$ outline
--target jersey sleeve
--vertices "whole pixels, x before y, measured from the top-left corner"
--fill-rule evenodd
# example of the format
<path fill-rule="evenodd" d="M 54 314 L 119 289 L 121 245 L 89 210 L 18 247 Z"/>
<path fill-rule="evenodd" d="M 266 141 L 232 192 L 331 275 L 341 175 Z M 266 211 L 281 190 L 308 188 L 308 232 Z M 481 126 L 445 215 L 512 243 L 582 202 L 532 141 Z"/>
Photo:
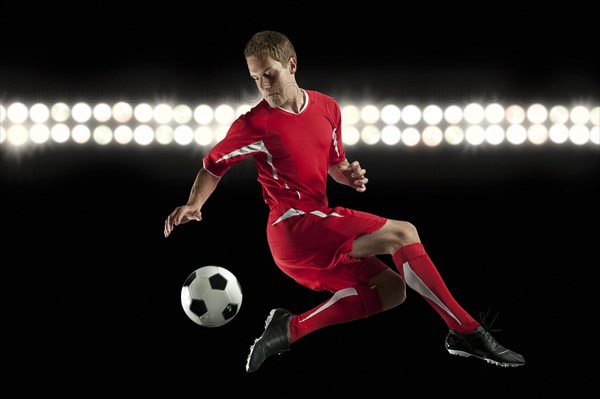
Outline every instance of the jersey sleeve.
<path fill-rule="evenodd" d="M 345 160 L 346 156 L 343 146 L 342 141 L 342 130 L 341 111 L 338 102 L 331 102 L 330 105 L 332 116 L 333 125 L 331 146 L 329 154 L 329 164 L 336 164 Z"/>
<path fill-rule="evenodd" d="M 251 129 L 248 129 L 248 125 L 243 118 L 238 118 L 230 127 L 225 137 L 213 147 L 203 158 L 203 168 L 216 177 L 222 177 L 229 169 L 254 153 L 252 144 L 254 140 Z"/>

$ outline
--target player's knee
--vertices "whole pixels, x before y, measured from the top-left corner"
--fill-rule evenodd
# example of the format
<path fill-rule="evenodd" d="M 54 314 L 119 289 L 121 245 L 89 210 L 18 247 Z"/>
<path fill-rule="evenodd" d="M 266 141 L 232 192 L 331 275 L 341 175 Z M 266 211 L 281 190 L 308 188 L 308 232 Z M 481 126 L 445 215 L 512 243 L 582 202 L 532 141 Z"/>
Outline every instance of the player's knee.
<path fill-rule="evenodd" d="M 412 223 L 404 221 L 394 221 L 392 225 L 393 239 L 389 242 L 390 246 L 388 249 L 388 253 L 392 254 L 396 252 L 400 247 L 408 243 L 418 242 L 420 241 L 416 227 Z"/>
<path fill-rule="evenodd" d="M 398 228 L 397 233 L 400 237 L 401 245 L 405 245 L 407 243 L 415 242 L 419 240 L 417 229 L 412 223 L 405 221 L 399 221 L 398 224 Z"/>

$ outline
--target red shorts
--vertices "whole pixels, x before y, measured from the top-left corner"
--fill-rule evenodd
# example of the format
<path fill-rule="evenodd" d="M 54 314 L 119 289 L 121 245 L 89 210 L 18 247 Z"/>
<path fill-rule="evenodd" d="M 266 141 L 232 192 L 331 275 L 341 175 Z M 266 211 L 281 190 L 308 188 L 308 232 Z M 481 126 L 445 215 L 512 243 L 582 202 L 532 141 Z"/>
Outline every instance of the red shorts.
<path fill-rule="evenodd" d="M 275 262 L 282 271 L 299 283 L 314 290 L 333 292 L 356 285 L 366 284 L 375 276 L 390 267 L 374 256 L 359 259 L 351 256 L 354 240 L 362 235 L 371 233 L 383 227 L 388 219 L 372 214 L 341 207 L 317 209 L 311 212 L 303 212 L 292 209 L 284 213 L 275 210 L 271 212 L 267 229 L 267 239 Z"/>

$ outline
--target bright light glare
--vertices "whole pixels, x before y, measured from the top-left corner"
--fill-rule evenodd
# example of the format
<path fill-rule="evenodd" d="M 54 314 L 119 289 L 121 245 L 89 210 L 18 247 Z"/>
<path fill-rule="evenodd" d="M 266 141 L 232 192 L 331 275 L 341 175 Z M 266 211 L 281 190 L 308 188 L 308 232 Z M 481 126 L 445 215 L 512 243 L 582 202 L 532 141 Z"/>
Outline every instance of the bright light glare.
<path fill-rule="evenodd" d="M 429 105 L 423 109 L 423 119 L 427 124 L 432 125 L 437 125 L 443 118 L 443 112 L 441 108 L 436 105 Z"/>
<path fill-rule="evenodd" d="M 546 142 L 548 138 L 548 131 L 544 125 L 538 124 L 532 124 L 527 131 L 527 136 L 530 142 L 537 145 L 540 145 Z"/>
<path fill-rule="evenodd" d="M 424 144 L 430 147 L 438 146 L 443 140 L 444 136 L 442 131 L 439 127 L 435 126 L 427 126 L 423 131 L 422 135 L 422 139 Z"/>
<path fill-rule="evenodd" d="M 189 122 L 193 117 L 193 113 L 192 109 L 188 106 L 184 104 L 181 104 L 176 106 L 173 110 L 173 118 L 177 124 L 185 124 Z"/>
<path fill-rule="evenodd" d="M 479 145 L 483 143 L 485 139 L 485 130 L 481 126 L 477 125 L 471 125 L 466 129 L 465 134 L 465 138 L 468 143 L 472 145 Z"/>
<path fill-rule="evenodd" d="M 76 126 L 72 129 L 71 136 L 74 142 L 78 143 L 79 144 L 83 144 L 89 141 L 91 137 L 91 133 L 89 128 L 85 125 L 81 124 Z"/>
<path fill-rule="evenodd" d="M 133 138 L 135 142 L 141 145 L 148 145 L 153 141 L 154 137 L 154 132 L 150 126 L 146 125 L 139 125 L 134 129 L 133 134 Z"/>
<path fill-rule="evenodd" d="M 590 117 L 590 113 L 588 109 L 586 107 L 582 106 L 576 106 L 574 107 L 573 107 L 570 113 L 570 118 L 572 122 L 576 125 L 584 125 L 588 122 Z"/>
<path fill-rule="evenodd" d="M 16 124 L 20 124 L 26 121 L 28 117 L 28 110 L 26 106 L 22 103 L 14 103 L 9 105 L 7 109 L 7 114 L 8 118 L 12 123 Z"/>
<path fill-rule="evenodd" d="M 498 124 L 503 121 L 505 116 L 505 112 L 504 107 L 497 103 L 493 103 L 486 106 L 484 112 L 485 118 L 489 124 Z"/>
<path fill-rule="evenodd" d="M 41 144 L 47 142 L 50 138 L 50 129 L 44 124 L 39 123 L 34 125 L 30 128 L 29 133 L 30 140 L 37 144 Z"/>
<path fill-rule="evenodd" d="M 588 142 L 590 138 L 590 131 L 586 126 L 582 125 L 573 125 L 569 131 L 569 137 L 572 142 L 577 145 L 582 145 Z"/>
<path fill-rule="evenodd" d="M 393 125 L 386 125 L 381 131 L 381 139 L 385 144 L 390 145 L 394 145 L 400 142 L 401 135 L 401 131 L 397 126 Z"/>
<path fill-rule="evenodd" d="M 521 106 L 517 105 L 512 105 L 507 108 L 505 113 L 506 119 L 508 123 L 516 125 L 522 123 L 525 119 L 525 111 Z"/>
<path fill-rule="evenodd" d="M 222 125 L 227 125 L 231 124 L 234 120 L 235 116 L 235 112 L 233 108 L 226 104 L 222 104 L 215 109 L 215 113 L 214 115 L 216 122 Z"/>
<path fill-rule="evenodd" d="M 527 138 L 527 132 L 525 128 L 521 125 L 517 124 L 513 124 L 507 128 L 506 133 L 506 137 L 507 141 L 511 143 L 516 145 L 524 143 Z"/>
<path fill-rule="evenodd" d="M 594 126 L 590 131 L 590 141 L 593 143 L 597 145 L 600 145 L 600 127 L 598 126 Z"/>
<path fill-rule="evenodd" d="M 170 144 L 173 140 L 173 129 L 171 126 L 167 125 L 162 125 L 158 127 L 157 126 L 155 133 L 155 140 L 160 144 L 165 145 Z"/>
<path fill-rule="evenodd" d="M 107 126 L 103 125 L 98 125 L 94 130 L 92 136 L 94 140 L 97 144 L 104 145 L 109 144 L 112 140 L 112 133 L 111 129 Z"/>
<path fill-rule="evenodd" d="M 401 109 L 397 106 L 392 104 L 388 104 L 383 107 L 380 114 L 381 119 L 385 124 L 389 125 L 393 125 L 399 122 L 401 118 Z"/>
<path fill-rule="evenodd" d="M 505 134 L 504 129 L 500 126 L 495 124 L 488 126 L 485 130 L 485 140 L 489 143 L 493 145 L 497 145 L 503 142 Z M 503 115 L 502 118 L 503 120 Z"/>
<path fill-rule="evenodd" d="M 600 124 L 600 106 L 595 106 L 590 112 L 590 119 L 591 123 L 595 126 L 599 126 Z"/>
<path fill-rule="evenodd" d="M 546 108 L 541 104 L 533 104 L 528 107 L 526 114 L 529 121 L 534 124 L 541 124 L 545 122 L 548 116 L 548 112 Z"/>
<path fill-rule="evenodd" d="M 71 110 L 71 115 L 74 120 L 79 123 L 85 123 L 91 118 L 92 114 L 92 108 L 86 103 L 81 102 L 74 105 Z"/>
<path fill-rule="evenodd" d="M 461 143 L 464 139 L 464 133 L 463 129 L 459 126 L 455 125 L 450 125 L 452 126 L 448 126 L 444 132 L 444 138 L 447 143 L 452 145 L 456 145 Z"/>
<path fill-rule="evenodd" d="M 463 118 L 463 112 L 461 108 L 459 106 L 455 105 L 451 105 L 446 108 L 444 112 L 444 119 L 450 124 L 455 125 L 461 122 Z"/>
<path fill-rule="evenodd" d="M 70 108 L 67 104 L 60 102 L 53 105 L 50 110 L 50 114 L 53 120 L 57 122 L 64 122 L 68 120 L 70 116 Z"/>
<path fill-rule="evenodd" d="M 214 139 L 214 136 L 212 131 L 213 130 L 206 126 L 200 126 L 195 130 L 194 134 L 194 138 L 197 144 L 204 146 L 206 146 L 212 143 Z"/>
<path fill-rule="evenodd" d="M 45 123 L 49 119 L 50 115 L 50 111 L 48 107 L 44 104 L 40 103 L 36 103 L 30 108 L 29 112 L 29 116 L 32 121 L 36 123 Z"/>
<path fill-rule="evenodd" d="M 216 142 L 220 142 L 226 135 L 229 127 L 226 125 L 222 125 L 218 127 L 217 128 L 214 133 L 215 140 Z"/>
<path fill-rule="evenodd" d="M 348 106 L 344 106 L 341 110 L 342 118 L 342 122 L 344 126 L 349 125 L 354 125 L 358 123 L 360 119 L 360 111 L 357 106 L 349 105 Z"/>
<path fill-rule="evenodd" d="M 134 109 L 134 116 L 137 121 L 141 123 L 147 123 L 152 120 L 153 116 L 153 110 L 152 106 L 146 103 L 139 103 Z"/>
<path fill-rule="evenodd" d="M 470 103 L 465 107 L 464 112 L 464 118 L 468 123 L 473 125 L 481 123 L 485 117 L 485 110 L 480 104 L 476 103 Z"/>
<path fill-rule="evenodd" d="M 53 141 L 57 143 L 63 143 L 67 141 L 69 139 L 70 135 L 70 129 L 66 124 L 58 123 L 60 124 L 55 124 L 51 129 L 50 134 Z"/>
<path fill-rule="evenodd" d="M 420 141 L 421 137 L 419 132 L 416 128 L 412 127 L 409 127 L 403 130 L 401 139 L 403 144 L 410 147 L 416 146 Z"/>
<path fill-rule="evenodd" d="M 356 127 L 352 126 L 345 126 L 344 129 L 342 139 L 343 144 L 351 146 L 355 145 L 359 142 L 360 138 L 360 133 L 358 129 Z"/>
<path fill-rule="evenodd" d="M 164 104 L 158 104 L 154 109 L 153 113 L 153 117 L 156 122 L 160 124 L 168 124 L 173 118 L 174 114 L 173 110 L 170 105 L 162 103 Z"/>
<path fill-rule="evenodd" d="M 417 106 L 413 105 L 407 105 L 402 111 L 402 119 L 405 124 L 410 125 L 414 125 L 418 123 L 421 119 L 421 111 Z"/>
<path fill-rule="evenodd" d="M 430 104 L 421 108 L 415 104 L 396 104 L 341 105 L 342 133 L 343 144 L 350 146 L 358 144 L 373 145 L 379 144 L 415 146 L 420 144 L 430 147 L 442 144 L 457 145 L 462 143 L 499 145 L 505 142 L 516 145 L 528 142 L 539 146 L 548 142 L 555 144 L 571 143 L 576 145 L 599 144 L 598 129 L 600 123 L 600 106 L 593 104 L 582 104 L 569 107 L 557 103 L 548 107 L 540 103 L 512 104 L 507 106 L 494 102 L 487 104 L 472 102 L 463 107 L 455 104 L 443 107 L 436 104 Z M 69 140 L 81 144 L 92 142 L 103 146 L 115 140 L 119 144 L 135 143 L 147 145 L 153 142 L 162 145 L 176 144 L 209 146 L 222 140 L 235 120 L 250 111 L 255 104 L 238 102 L 234 107 L 224 103 L 214 108 L 205 103 L 195 106 L 181 103 L 176 105 L 139 103 L 134 107 L 125 101 L 112 104 L 101 102 L 92 105 L 81 101 L 73 105 L 62 102 L 47 104 L 40 102 L 29 105 L 19 102 L 0 104 L 0 143 L 8 142 L 16 146 L 45 143 L 51 140 L 61 144 Z"/>
<path fill-rule="evenodd" d="M 133 132 L 131 128 L 125 125 L 120 125 L 115 129 L 114 134 L 114 138 L 117 143 L 124 145 L 130 143 L 133 139 Z"/>
<path fill-rule="evenodd" d="M 112 109 L 113 117 L 117 122 L 122 123 L 127 123 L 131 119 L 133 115 L 133 111 L 131 105 L 125 102 L 119 102 L 114 105 Z"/>
<path fill-rule="evenodd" d="M 194 133 L 190 126 L 182 125 L 175 128 L 174 133 L 174 141 L 180 145 L 188 145 L 193 141 L 194 137 Z"/>
<path fill-rule="evenodd" d="M 112 111 L 109 105 L 105 103 L 99 103 L 94 106 L 92 113 L 94 118 L 99 122 L 105 122 L 109 121 L 112 116 Z"/>
<path fill-rule="evenodd" d="M 380 130 L 376 127 L 372 125 L 368 125 L 363 128 L 361 132 L 361 138 L 362 142 L 368 145 L 373 145 L 379 142 L 380 138 L 381 138 L 381 134 Z"/>
<path fill-rule="evenodd" d="M 567 108 L 561 105 L 556 105 L 551 108 L 549 112 L 549 120 L 554 124 L 566 124 L 569 119 L 569 112 Z"/>
<path fill-rule="evenodd" d="M 569 136 L 569 129 L 563 124 L 553 124 L 549 130 L 549 139 L 556 144 L 560 144 L 564 143 L 568 140 Z"/>
<path fill-rule="evenodd" d="M 210 124 L 213 120 L 214 114 L 212 108 L 205 104 L 203 104 L 196 107 L 194 111 L 194 118 L 198 123 L 202 125 L 206 125 Z"/>
<path fill-rule="evenodd" d="M 7 139 L 9 143 L 16 146 L 20 146 L 24 144 L 28 141 L 28 137 L 29 137 L 27 129 L 22 125 L 13 125 L 8 128 L 7 133 Z M 10 114 L 9 117 L 10 119 Z"/>
<path fill-rule="evenodd" d="M 362 108 L 360 117 L 365 124 L 372 124 L 376 123 L 379 119 L 380 115 L 379 111 L 377 107 L 373 105 L 367 105 Z"/>

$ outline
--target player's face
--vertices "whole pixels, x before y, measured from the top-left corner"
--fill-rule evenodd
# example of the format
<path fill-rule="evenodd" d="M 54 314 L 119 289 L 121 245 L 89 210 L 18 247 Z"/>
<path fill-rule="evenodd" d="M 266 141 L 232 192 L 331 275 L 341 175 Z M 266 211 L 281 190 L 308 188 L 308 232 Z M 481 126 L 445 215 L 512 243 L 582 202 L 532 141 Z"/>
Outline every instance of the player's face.
<path fill-rule="evenodd" d="M 295 101 L 298 90 L 293 72 L 295 71 L 295 60 L 292 59 L 288 64 L 284 66 L 278 61 L 274 60 L 269 56 L 265 54 L 247 57 L 247 63 L 250 75 L 254 79 L 261 94 L 272 108 L 283 107 L 286 103 Z"/>

